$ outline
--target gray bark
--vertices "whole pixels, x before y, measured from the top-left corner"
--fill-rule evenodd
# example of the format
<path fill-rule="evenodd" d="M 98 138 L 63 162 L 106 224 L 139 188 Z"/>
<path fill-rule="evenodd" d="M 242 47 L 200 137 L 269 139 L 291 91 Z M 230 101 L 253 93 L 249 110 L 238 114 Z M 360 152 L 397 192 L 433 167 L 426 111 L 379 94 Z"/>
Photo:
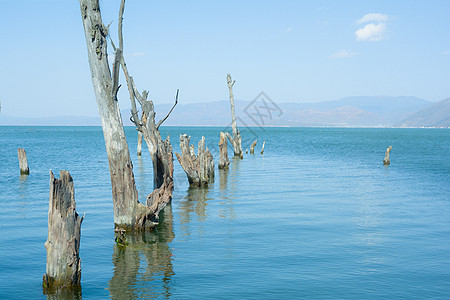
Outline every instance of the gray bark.
<path fill-rule="evenodd" d="M 241 145 L 241 138 L 239 130 L 237 127 L 235 113 L 234 99 L 233 92 L 232 88 L 236 81 L 232 81 L 230 74 L 227 74 L 227 86 L 228 84 L 230 102 L 232 118 L 232 128 L 233 138 L 229 140 L 232 143 L 234 151 L 234 155 L 243 158 L 243 153 Z"/>
<path fill-rule="evenodd" d="M 257 143 L 257 140 L 255 140 L 250 146 L 250 154 L 254 154 L 254 149 Z"/>
<path fill-rule="evenodd" d="M 383 164 L 386 165 L 390 165 L 390 152 L 392 148 L 392 146 L 389 146 L 386 151 L 385 154 L 385 158 L 383 160 Z"/>
<path fill-rule="evenodd" d="M 180 164 L 186 173 L 189 181 L 190 185 L 195 186 L 206 186 L 209 182 L 213 180 L 214 176 L 214 162 L 213 157 L 207 147 L 205 149 L 205 137 L 202 137 L 198 144 L 198 155 L 196 155 L 190 146 L 190 135 L 189 137 L 185 134 L 180 136 L 180 142 L 181 154 L 175 153 L 177 157 Z"/>
<path fill-rule="evenodd" d="M 18 148 L 18 156 L 20 172 L 21 175 L 29 175 L 30 171 L 29 172 L 29 167 L 28 165 L 26 152 L 24 149 L 20 148 Z"/>
<path fill-rule="evenodd" d="M 138 202 L 138 195 L 135 183 L 132 163 L 124 131 L 117 98 L 118 84 L 121 50 L 116 51 L 113 75 L 111 75 L 107 57 L 107 45 L 106 38 L 108 34 L 108 28 L 103 24 L 100 11 L 99 0 L 79 0 L 83 24 L 86 38 L 90 70 L 99 113 L 101 119 L 109 165 L 111 178 L 115 227 L 127 230 L 150 228 L 154 227 L 158 216 L 152 211 Z M 123 6 L 120 11 L 123 12 Z"/>
<path fill-rule="evenodd" d="M 48 223 L 48 238 L 45 244 L 47 255 L 46 273 L 43 277 L 43 284 L 45 293 L 67 288 L 79 288 L 81 277 L 81 263 L 79 255 L 79 251 L 81 234 L 81 224 L 84 217 L 79 217 L 76 211 L 76 206 L 74 194 L 74 185 L 73 180 L 68 171 L 60 170 L 60 180 L 56 179 L 50 169 L 50 183 L 49 200 Z"/>
<path fill-rule="evenodd" d="M 220 132 L 219 151 L 219 163 L 218 168 L 221 169 L 226 169 L 230 163 L 228 158 L 227 139 L 226 134 L 222 132 Z"/>

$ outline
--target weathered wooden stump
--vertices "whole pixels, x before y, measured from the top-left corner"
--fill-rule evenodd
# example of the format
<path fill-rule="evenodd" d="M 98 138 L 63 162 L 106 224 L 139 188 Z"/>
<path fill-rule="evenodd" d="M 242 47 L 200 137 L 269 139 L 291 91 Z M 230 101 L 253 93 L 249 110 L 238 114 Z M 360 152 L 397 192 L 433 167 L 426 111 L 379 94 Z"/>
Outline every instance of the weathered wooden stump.
<path fill-rule="evenodd" d="M 29 172 L 29 167 L 28 165 L 26 152 L 24 149 L 20 148 L 18 148 L 18 157 L 20 170 L 20 174 L 23 175 L 29 175 L 30 171 Z"/>
<path fill-rule="evenodd" d="M 139 156 L 141 156 L 142 152 L 142 145 L 143 135 L 141 131 L 138 131 L 138 137 L 137 154 Z"/>
<path fill-rule="evenodd" d="M 195 186 L 206 186 L 214 177 L 214 162 L 213 157 L 207 147 L 205 148 L 205 137 L 202 137 L 198 144 L 198 155 L 195 155 L 194 146 L 189 147 L 190 141 L 190 135 L 189 137 L 185 134 L 180 135 L 180 142 L 181 154 L 175 153 L 179 162 L 183 169 L 187 174 L 190 185 Z"/>
<path fill-rule="evenodd" d="M 81 277 L 81 261 L 79 256 L 79 252 L 81 232 L 81 223 L 85 217 L 79 217 L 76 211 L 76 206 L 74 194 L 74 185 L 73 180 L 68 171 L 60 170 L 60 179 L 56 179 L 50 169 L 50 184 L 49 201 L 48 224 L 48 238 L 45 244 L 47 254 L 46 273 L 43 277 L 43 283 L 44 293 L 49 293 L 65 289 L 79 289 Z"/>
<path fill-rule="evenodd" d="M 263 141 L 262 149 L 260 153 L 263 154 L 264 153 L 265 141 Z"/>
<path fill-rule="evenodd" d="M 219 163 L 218 168 L 221 169 L 226 169 L 230 163 L 228 158 L 227 145 L 227 141 L 226 134 L 222 132 L 220 132 L 219 151 Z"/>
<path fill-rule="evenodd" d="M 255 140 L 250 146 L 250 154 L 254 154 L 254 149 L 257 143 L 257 140 Z"/>
<path fill-rule="evenodd" d="M 234 99 L 233 92 L 232 88 L 235 83 L 235 81 L 231 79 L 231 75 L 227 73 L 227 86 L 228 84 L 230 102 L 232 117 L 232 129 L 233 137 L 230 135 L 227 136 L 231 143 L 233 147 L 234 151 L 234 155 L 240 157 L 242 160 L 243 156 L 243 153 L 241 143 L 241 137 L 239 129 L 237 127 L 235 113 Z"/>
<path fill-rule="evenodd" d="M 383 160 L 383 164 L 386 165 L 390 165 L 390 152 L 392 148 L 392 146 L 389 146 L 386 151 L 385 154 L 385 158 Z"/>

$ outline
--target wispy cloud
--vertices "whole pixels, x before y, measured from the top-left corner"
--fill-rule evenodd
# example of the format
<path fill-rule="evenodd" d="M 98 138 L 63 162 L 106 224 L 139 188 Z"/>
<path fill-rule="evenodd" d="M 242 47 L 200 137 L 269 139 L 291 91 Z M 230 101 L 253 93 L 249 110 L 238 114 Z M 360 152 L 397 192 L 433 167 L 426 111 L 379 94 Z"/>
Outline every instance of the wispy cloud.
<path fill-rule="evenodd" d="M 286 27 L 286 32 L 290 32 L 293 31 L 293 27 L 288 27 L 287 29 Z"/>
<path fill-rule="evenodd" d="M 367 14 L 357 21 L 357 24 L 362 24 L 370 22 L 386 22 L 390 19 L 389 18 L 387 15 L 378 13 L 370 13 L 368 14 Z"/>
<path fill-rule="evenodd" d="M 450 55 L 450 51 L 448 50 L 444 51 L 440 54 L 445 55 Z"/>
<path fill-rule="evenodd" d="M 134 57 L 140 57 L 145 55 L 145 52 L 136 52 L 131 55 Z"/>
<path fill-rule="evenodd" d="M 387 30 L 387 22 L 390 18 L 384 14 L 375 13 L 371 13 L 364 16 L 357 21 L 357 24 L 361 25 L 367 23 L 364 27 L 357 29 L 355 33 L 357 41 L 371 41 L 373 42 L 382 40 L 386 38 Z"/>
<path fill-rule="evenodd" d="M 329 58 L 334 59 L 346 58 L 350 58 L 356 55 L 358 55 L 358 52 L 350 52 L 346 50 L 341 50 L 337 52 L 332 54 Z"/>

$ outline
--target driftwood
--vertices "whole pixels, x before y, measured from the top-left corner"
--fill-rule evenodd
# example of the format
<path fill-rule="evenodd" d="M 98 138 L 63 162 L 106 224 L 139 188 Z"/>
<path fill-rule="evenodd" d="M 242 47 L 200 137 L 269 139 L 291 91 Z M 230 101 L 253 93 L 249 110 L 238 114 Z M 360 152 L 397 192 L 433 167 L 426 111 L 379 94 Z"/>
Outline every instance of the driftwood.
<path fill-rule="evenodd" d="M 60 179 L 56 179 L 50 170 L 50 178 L 49 207 L 48 216 L 48 238 L 45 244 L 47 255 L 46 273 L 43 277 L 43 282 L 44 292 L 47 293 L 67 288 L 80 288 L 81 272 L 81 263 L 79 255 L 80 240 L 81 234 L 81 224 L 85 216 L 79 217 L 76 211 L 76 205 L 74 195 L 74 185 L 73 180 L 68 171 L 60 170 Z"/>
<path fill-rule="evenodd" d="M 214 177 L 214 162 L 213 157 L 207 146 L 205 149 L 205 137 L 202 137 L 198 144 L 198 155 L 195 155 L 194 146 L 189 147 L 190 141 L 190 135 L 189 137 L 185 134 L 180 135 L 180 142 L 181 154 L 175 153 L 180 164 L 187 175 L 190 185 L 195 186 L 206 186 Z"/>
<path fill-rule="evenodd" d="M 227 139 L 226 134 L 222 132 L 220 132 L 219 151 L 219 163 L 218 167 L 219 169 L 223 169 L 228 168 L 228 166 L 230 163 L 228 158 Z"/>
<path fill-rule="evenodd" d="M 18 148 L 18 156 L 20 172 L 21 175 L 29 175 L 30 171 L 29 172 L 29 167 L 28 165 L 26 152 L 24 149 L 20 148 Z"/>
<path fill-rule="evenodd" d="M 243 153 L 241 145 L 241 138 L 239 130 L 237 127 L 235 113 L 234 99 L 233 92 L 232 88 L 236 81 L 232 81 L 230 74 L 227 74 L 227 86 L 228 84 L 230 102 L 232 118 L 232 130 L 233 136 L 232 139 L 229 134 L 228 136 L 228 140 L 229 139 L 233 147 L 234 151 L 234 155 L 243 158 Z"/>
<path fill-rule="evenodd" d="M 254 149 L 257 143 L 257 140 L 255 140 L 250 146 L 250 154 L 254 154 Z"/>
<path fill-rule="evenodd" d="M 260 153 L 261 154 L 263 154 L 264 153 L 265 141 L 263 141 L 262 149 Z"/>
<path fill-rule="evenodd" d="M 385 158 L 383 160 L 383 164 L 386 165 L 390 165 L 390 154 L 392 147 L 393 146 L 389 146 L 386 151 L 385 154 Z"/>
<path fill-rule="evenodd" d="M 119 15 L 119 46 L 116 50 L 112 74 L 109 67 L 107 56 L 107 38 L 109 28 L 103 24 L 100 11 L 99 0 L 79 0 L 82 18 L 86 39 L 91 76 L 94 88 L 99 114 L 101 118 L 109 164 L 113 197 L 114 222 L 116 229 L 135 230 L 153 228 L 156 224 L 158 217 L 153 210 L 139 203 L 133 172 L 133 167 L 124 131 L 117 98 L 119 83 L 119 69 L 121 65 L 125 72 L 126 68 L 122 53 L 123 46 L 122 37 L 122 19 L 124 7 L 124 0 L 122 0 Z M 168 161 L 163 170 L 170 174 L 167 180 L 172 180 L 173 168 L 173 160 L 169 141 L 161 143 L 155 142 L 154 148 L 155 156 Z M 152 113 L 154 118 L 153 105 L 150 101 L 142 100 L 144 112 Z M 161 177 L 159 187 L 164 184 L 164 173 L 158 172 Z M 156 141 L 159 134 L 156 126 L 154 135 Z M 164 186 L 168 188 L 174 185 L 168 184 Z M 127 76 L 127 82 L 133 79 Z M 160 203 L 161 209 L 166 203 Z M 145 140 L 146 133 L 142 132 Z M 157 163 L 159 171 L 161 169 Z M 162 156 L 158 156 L 163 152 Z"/>

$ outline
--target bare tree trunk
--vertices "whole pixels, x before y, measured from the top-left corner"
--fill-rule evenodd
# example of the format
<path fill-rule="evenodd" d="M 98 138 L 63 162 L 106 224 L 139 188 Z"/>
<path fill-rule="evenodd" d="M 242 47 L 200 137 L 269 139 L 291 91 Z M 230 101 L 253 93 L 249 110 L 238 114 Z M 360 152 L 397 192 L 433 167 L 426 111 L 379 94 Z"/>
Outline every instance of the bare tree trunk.
<path fill-rule="evenodd" d="M 181 166 L 187 174 L 190 185 L 195 186 L 206 186 L 214 177 L 214 162 L 213 157 L 207 147 L 205 148 L 205 137 L 202 137 L 198 144 L 198 155 L 196 156 L 193 149 L 189 146 L 190 142 L 190 135 L 189 137 L 185 134 L 180 136 L 180 142 L 181 154 L 175 153 Z"/>
<path fill-rule="evenodd" d="M 87 45 L 90 70 L 103 130 L 111 177 L 115 228 L 129 229 L 154 228 L 157 218 L 152 211 L 138 202 L 138 195 L 134 180 L 133 167 L 124 131 L 117 98 L 120 61 L 122 54 L 120 48 L 116 53 L 112 76 L 108 65 L 106 36 L 108 35 L 108 28 L 103 25 L 100 11 L 99 0 L 79 0 Z"/>
<path fill-rule="evenodd" d="M 219 169 L 223 169 L 228 168 L 228 166 L 230 163 L 228 158 L 227 140 L 226 134 L 222 132 L 220 132 L 219 151 L 219 163 L 218 167 Z"/>
<path fill-rule="evenodd" d="M 141 156 L 142 152 L 142 138 L 143 140 L 142 132 L 140 131 L 138 131 L 138 138 L 137 153 L 138 156 Z"/>
<path fill-rule="evenodd" d="M 254 154 L 254 149 L 257 143 L 257 140 L 255 140 L 250 146 L 250 154 Z"/>
<path fill-rule="evenodd" d="M 56 179 L 50 169 L 49 213 L 48 211 L 48 238 L 45 243 L 45 247 L 47 251 L 47 258 L 46 273 L 43 277 L 44 292 L 48 292 L 57 291 L 64 288 L 80 288 L 81 272 L 81 263 L 79 255 L 80 240 L 81 234 L 81 224 L 84 217 L 79 217 L 76 211 L 76 205 L 74 195 L 74 185 L 73 180 L 68 171 L 60 170 L 60 180 Z"/>
<path fill-rule="evenodd" d="M 385 154 L 385 158 L 383 160 L 383 164 L 386 165 L 390 165 L 390 152 L 392 148 L 392 146 L 389 146 L 386 151 Z"/>
<path fill-rule="evenodd" d="M 234 155 L 243 158 L 243 154 L 241 144 L 241 138 L 239 130 L 237 127 L 235 113 L 234 98 L 232 88 L 236 81 L 232 81 L 230 74 L 227 74 L 227 85 L 228 85 L 230 101 L 232 117 L 232 127 L 233 139 L 229 141 L 232 143 L 234 150 Z"/>
<path fill-rule="evenodd" d="M 28 165 L 26 152 L 24 149 L 20 148 L 18 148 L 18 157 L 20 170 L 20 174 L 23 175 L 29 175 L 30 171 L 29 172 L 29 167 Z"/>
<path fill-rule="evenodd" d="M 263 154 L 264 153 L 265 141 L 263 141 L 262 149 L 260 153 Z"/>

